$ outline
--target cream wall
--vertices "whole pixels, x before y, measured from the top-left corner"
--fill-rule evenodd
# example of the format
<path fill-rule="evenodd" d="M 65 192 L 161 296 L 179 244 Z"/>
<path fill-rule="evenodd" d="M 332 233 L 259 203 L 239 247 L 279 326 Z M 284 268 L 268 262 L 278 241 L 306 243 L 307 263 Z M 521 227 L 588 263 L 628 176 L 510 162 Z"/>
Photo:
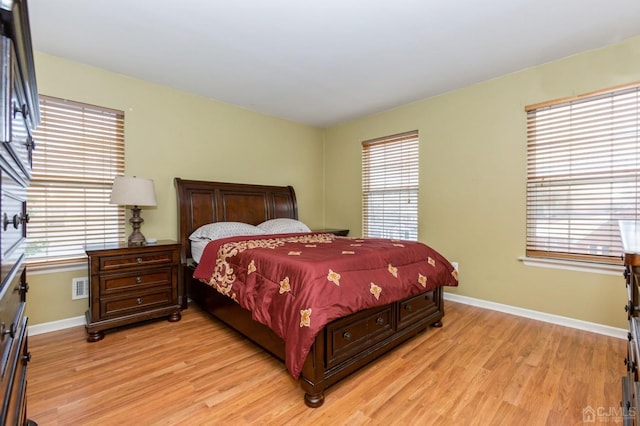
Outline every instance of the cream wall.
<path fill-rule="evenodd" d="M 142 216 L 145 220 L 142 230 L 145 236 L 174 240 L 177 236 L 177 213 L 173 178 L 212 180 L 295 186 L 300 218 L 312 227 L 323 225 L 323 170 L 322 161 L 323 153 L 322 130 L 268 116 L 164 87 L 36 52 L 35 60 L 39 93 L 122 110 L 125 114 L 125 173 L 153 179 L 157 194 L 158 208 L 142 210 Z M 71 301 L 71 278 L 87 275 L 85 269 L 58 273 L 29 272 L 30 291 L 28 295 L 27 312 L 31 325 L 81 316 L 87 308 L 87 300 Z"/>
<path fill-rule="evenodd" d="M 621 276 L 524 266 L 517 258 L 525 253 L 526 158 L 525 105 L 583 93 L 640 80 L 640 38 L 634 38 L 608 48 L 589 52 L 478 84 L 328 129 L 325 136 L 325 207 L 327 224 L 351 228 L 353 236 L 361 231 L 361 141 L 391 134 L 417 129 L 420 133 L 420 176 L 419 239 L 435 247 L 451 260 L 459 262 L 460 286 L 450 292 L 486 300 L 622 328 L 626 327 L 626 316 L 622 308 L 626 301 L 625 286 Z"/>
<path fill-rule="evenodd" d="M 353 235 L 361 234 L 361 140 L 416 129 L 420 130 L 420 238 L 460 265 L 460 287 L 449 291 L 463 295 L 622 328 L 626 327 L 623 306 L 626 299 L 622 278 L 608 275 L 524 266 L 517 258 L 525 253 L 525 190 L 526 174 L 525 105 L 640 80 L 640 38 L 634 38 L 608 48 L 594 51 L 516 73 L 325 130 L 308 127 L 43 54 L 36 54 L 36 66 L 40 93 L 125 110 L 126 173 L 155 179 L 159 207 L 143 210 L 145 235 L 160 238 L 176 238 L 175 192 L 172 180 L 176 175 L 183 178 L 295 185 L 302 220 L 313 226 L 348 227 Z M 71 278 L 86 275 L 85 270 L 49 274 L 29 273 L 30 292 L 27 309 L 31 325 L 80 316 L 85 312 L 87 300 L 70 301 Z"/>

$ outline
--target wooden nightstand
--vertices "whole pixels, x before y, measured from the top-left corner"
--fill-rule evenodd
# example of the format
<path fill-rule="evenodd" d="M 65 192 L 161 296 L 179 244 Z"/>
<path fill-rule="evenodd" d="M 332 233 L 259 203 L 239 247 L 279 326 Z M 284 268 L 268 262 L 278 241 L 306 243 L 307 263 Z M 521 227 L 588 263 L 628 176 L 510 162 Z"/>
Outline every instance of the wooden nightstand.
<path fill-rule="evenodd" d="M 319 229 L 317 230 L 313 230 L 313 232 L 320 232 L 331 233 L 337 236 L 347 236 L 349 232 L 349 229 Z"/>
<path fill-rule="evenodd" d="M 181 317 L 178 295 L 179 282 L 180 244 L 173 241 L 160 241 L 154 244 L 132 247 L 122 244 L 91 246 L 86 248 L 89 267 L 89 308 L 86 313 L 86 328 L 89 342 L 100 341 L 104 336 L 104 330 L 164 316 L 171 322 L 179 321 Z"/>

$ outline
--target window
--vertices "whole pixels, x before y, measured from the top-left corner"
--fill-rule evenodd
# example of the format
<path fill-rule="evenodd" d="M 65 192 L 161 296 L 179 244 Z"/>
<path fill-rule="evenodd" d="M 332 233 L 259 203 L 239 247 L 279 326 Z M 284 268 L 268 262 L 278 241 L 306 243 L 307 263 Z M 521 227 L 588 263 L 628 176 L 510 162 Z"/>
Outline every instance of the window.
<path fill-rule="evenodd" d="M 41 124 L 34 133 L 36 148 L 33 153 L 33 175 L 27 194 L 27 206 L 30 219 L 27 229 L 27 258 L 29 263 L 50 264 L 63 263 L 85 258 L 85 245 L 122 241 L 124 237 L 125 207 L 109 204 L 111 186 L 116 175 L 122 175 L 124 171 L 124 112 L 40 95 Z"/>
<path fill-rule="evenodd" d="M 640 220 L 639 192 L 640 188 L 640 84 L 527 107 L 528 160 L 527 175 L 527 256 L 556 258 L 619 264 L 622 251 L 618 228 L 618 220 Z"/>
<path fill-rule="evenodd" d="M 418 240 L 418 150 L 419 144 L 418 131 L 404 133 L 376 139 L 363 142 L 362 159 L 363 181 L 363 235 L 367 237 L 392 238 L 397 239 Z"/>

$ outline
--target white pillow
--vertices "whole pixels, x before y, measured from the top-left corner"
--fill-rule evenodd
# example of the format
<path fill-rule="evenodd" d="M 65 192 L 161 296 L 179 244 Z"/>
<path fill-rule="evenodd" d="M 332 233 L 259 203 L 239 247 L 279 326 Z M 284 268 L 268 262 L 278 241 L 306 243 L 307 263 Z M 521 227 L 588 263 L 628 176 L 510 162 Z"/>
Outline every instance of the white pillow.
<path fill-rule="evenodd" d="M 304 223 L 294 219 L 284 218 L 270 219 L 256 226 L 263 231 L 268 234 L 291 233 L 310 232 L 310 228 Z"/>
<path fill-rule="evenodd" d="M 238 222 L 218 222 L 201 226 L 190 235 L 189 239 L 193 241 L 202 240 L 214 240 L 228 237 L 237 236 L 262 235 L 266 232 L 257 227 L 249 224 Z"/>

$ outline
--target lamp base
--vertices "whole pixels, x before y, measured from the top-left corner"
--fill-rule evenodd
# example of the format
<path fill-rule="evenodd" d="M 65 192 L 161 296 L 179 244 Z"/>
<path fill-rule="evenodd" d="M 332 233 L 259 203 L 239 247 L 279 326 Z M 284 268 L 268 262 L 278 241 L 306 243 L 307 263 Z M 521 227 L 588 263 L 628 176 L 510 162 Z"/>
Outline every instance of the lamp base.
<path fill-rule="evenodd" d="M 132 216 L 129 221 L 132 225 L 133 231 L 128 238 L 128 246 L 139 246 L 146 245 L 146 239 L 140 231 L 141 224 L 145 221 L 140 216 L 140 209 L 137 205 L 132 208 Z"/>

